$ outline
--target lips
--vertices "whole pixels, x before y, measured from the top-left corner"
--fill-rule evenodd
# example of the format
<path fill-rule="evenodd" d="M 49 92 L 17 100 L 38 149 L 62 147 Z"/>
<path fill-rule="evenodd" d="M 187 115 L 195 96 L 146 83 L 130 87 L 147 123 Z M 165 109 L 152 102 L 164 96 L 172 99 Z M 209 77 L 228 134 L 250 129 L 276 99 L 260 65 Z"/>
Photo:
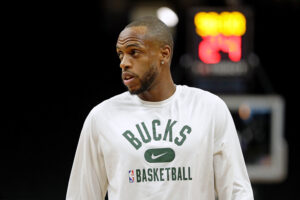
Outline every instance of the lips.
<path fill-rule="evenodd" d="M 125 85 L 129 85 L 136 77 L 136 75 L 130 72 L 123 72 L 122 74 L 122 78 Z"/>

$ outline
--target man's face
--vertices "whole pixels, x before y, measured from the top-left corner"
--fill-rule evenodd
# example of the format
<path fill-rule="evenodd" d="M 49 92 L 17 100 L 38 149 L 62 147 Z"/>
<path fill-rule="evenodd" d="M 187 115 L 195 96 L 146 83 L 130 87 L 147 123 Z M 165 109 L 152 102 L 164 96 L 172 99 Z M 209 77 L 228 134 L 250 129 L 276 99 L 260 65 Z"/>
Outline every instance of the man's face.
<path fill-rule="evenodd" d="M 120 66 L 122 70 L 122 78 L 123 82 L 128 89 L 131 94 L 138 94 L 142 93 L 151 88 L 159 72 L 158 65 L 159 67 L 159 45 L 155 41 L 151 41 L 146 38 L 146 30 L 147 28 L 143 26 L 137 27 L 132 27 L 124 29 L 120 34 L 117 43 L 117 53 L 120 59 Z"/>

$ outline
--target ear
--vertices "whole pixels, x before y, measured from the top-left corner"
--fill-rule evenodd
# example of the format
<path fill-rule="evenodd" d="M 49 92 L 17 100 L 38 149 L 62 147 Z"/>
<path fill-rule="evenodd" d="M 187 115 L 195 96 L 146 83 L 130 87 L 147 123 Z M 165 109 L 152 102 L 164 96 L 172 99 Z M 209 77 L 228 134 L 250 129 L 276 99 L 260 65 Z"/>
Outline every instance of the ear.
<path fill-rule="evenodd" d="M 168 63 L 170 62 L 171 54 L 171 47 L 169 45 L 165 45 L 161 47 L 161 61 L 164 61 L 164 63 Z"/>

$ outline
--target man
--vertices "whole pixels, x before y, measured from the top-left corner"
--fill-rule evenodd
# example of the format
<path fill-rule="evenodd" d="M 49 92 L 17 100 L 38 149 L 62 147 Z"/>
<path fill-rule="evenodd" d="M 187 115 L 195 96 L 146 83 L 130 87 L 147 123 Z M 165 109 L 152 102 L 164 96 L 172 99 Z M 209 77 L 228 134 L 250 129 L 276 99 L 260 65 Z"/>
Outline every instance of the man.
<path fill-rule="evenodd" d="M 172 37 L 167 27 L 159 20 L 153 17 L 145 17 L 131 23 L 120 33 L 116 46 L 122 72 L 122 78 L 129 91 L 111 98 L 97 105 L 89 114 L 84 124 L 80 138 L 69 182 L 67 200 L 103 200 L 108 190 L 108 200 L 213 200 L 218 196 L 219 200 L 252 200 L 253 196 L 251 186 L 234 124 L 229 111 L 223 101 L 216 96 L 203 90 L 174 84 L 171 76 L 170 69 L 173 47 Z"/>

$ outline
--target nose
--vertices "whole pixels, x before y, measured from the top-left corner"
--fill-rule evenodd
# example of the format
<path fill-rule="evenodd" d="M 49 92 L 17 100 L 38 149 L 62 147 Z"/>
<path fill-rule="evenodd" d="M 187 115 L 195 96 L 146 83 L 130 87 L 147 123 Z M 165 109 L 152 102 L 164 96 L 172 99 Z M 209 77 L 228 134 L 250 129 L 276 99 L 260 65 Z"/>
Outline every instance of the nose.
<path fill-rule="evenodd" d="M 124 56 L 121 61 L 120 64 L 120 68 L 124 70 L 130 68 L 131 68 L 132 64 L 131 63 L 129 56 L 124 55 Z"/>

